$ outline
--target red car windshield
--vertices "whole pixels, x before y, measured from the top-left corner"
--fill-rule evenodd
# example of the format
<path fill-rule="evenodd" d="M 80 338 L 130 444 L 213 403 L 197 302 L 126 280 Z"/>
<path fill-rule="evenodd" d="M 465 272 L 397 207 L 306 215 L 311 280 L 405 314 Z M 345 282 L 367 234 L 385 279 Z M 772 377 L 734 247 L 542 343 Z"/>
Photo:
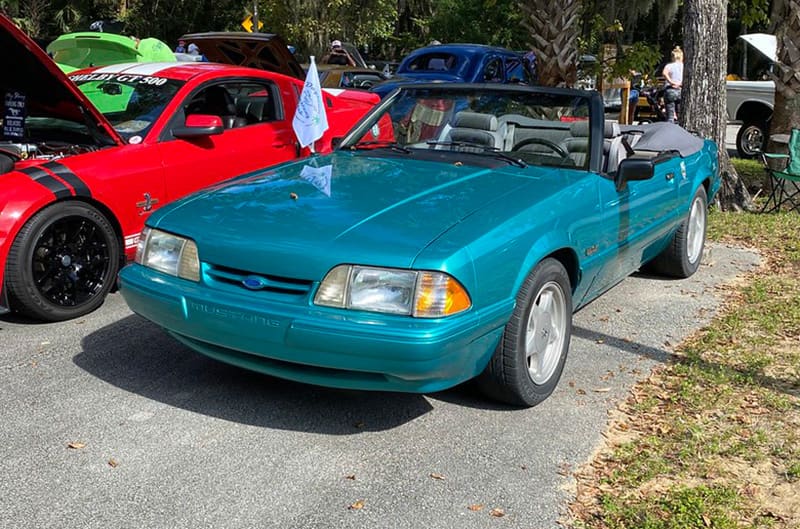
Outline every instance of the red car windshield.
<path fill-rule="evenodd" d="M 145 137 L 165 108 L 185 82 L 162 77 L 122 74 L 91 73 L 93 74 L 80 74 L 69 76 L 88 98 L 104 115 L 121 137 L 131 142 L 139 142 Z"/>

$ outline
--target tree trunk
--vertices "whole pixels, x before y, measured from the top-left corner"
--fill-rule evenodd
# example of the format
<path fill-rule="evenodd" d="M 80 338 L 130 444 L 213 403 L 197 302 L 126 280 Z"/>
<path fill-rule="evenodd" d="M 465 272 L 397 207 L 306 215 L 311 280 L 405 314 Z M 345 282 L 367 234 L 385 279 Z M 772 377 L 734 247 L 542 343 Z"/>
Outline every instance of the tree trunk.
<path fill-rule="evenodd" d="M 800 8 L 800 0 L 777 0 L 773 3 L 771 17 L 771 30 L 776 35 L 777 45 L 777 61 L 770 77 L 775 83 L 775 95 L 773 116 L 770 121 L 769 134 L 766 150 L 772 153 L 788 153 L 788 143 L 773 141 L 778 135 L 788 135 L 792 129 L 800 126 L 800 66 Z M 785 187 L 784 191 L 790 194 L 796 191 L 796 184 L 787 180 L 781 181 Z M 787 162 L 774 160 L 769 162 L 772 169 L 783 169 Z M 775 186 L 775 180 L 767 179 L 766 186 Z"/>
<path fill-rule="evenodd" d="M 686 129 L 716 141 L 718 148 L 721 188 L 715 200 L 721 209 L 739 211 L 752 209 L 752 202 L 748 191 L 730 161 L 725 144 L 725 136 L 727 123 L 725 78 L 726 74 L 727 40 L 726 18 L 727 0 L 685 0 L 684 11 L 685 67 L 680 122 Z"/>
<path fill-rule="evenodd" d="M 577 80 L 577 72 L 578 52 L 577 41 L 580 31 L 579 20 L 581 0 L 564 0 L 560 2 L 549 0 L 536 0 L 531 2 L 519 2 L 519 7 L 523 14 L 522 24 L 530 33 L 532 39 L 530 46 L 536 55 L 536 66 L 539 83 L 545 86 L 574 86 Z"/>
<path fill-rule="evenodd" d="M 792 128 L 800 126 L 800 75 L 800 12 L 800 0 L 794 0 L 774 1 L 772 19 L 775 23 L 774 32 L 777 38 L 777 62 L 772 77 L 776 85 L 774 111 L 770 126 L 770 135 L 779 134 L 788 134 Z M 772 153 L 775 146 L 770 143 L 768 149 Z"/>

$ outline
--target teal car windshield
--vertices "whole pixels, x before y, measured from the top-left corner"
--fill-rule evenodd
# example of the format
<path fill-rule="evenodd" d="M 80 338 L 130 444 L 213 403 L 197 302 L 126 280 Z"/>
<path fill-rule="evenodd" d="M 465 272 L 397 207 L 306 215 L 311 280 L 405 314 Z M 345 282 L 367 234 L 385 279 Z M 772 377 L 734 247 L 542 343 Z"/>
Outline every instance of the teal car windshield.
<path fill-rule="evenodd" d="M 505 159 L 516 165 L 538 165 L 586 168 L 588 163 L 587 149 L 590 144 L 590 97 L 570 92 L 499 89 L 489 86 L 472 85 L 428 87 L 405 86 L 385 100 L 342 144 L 342 149 L 380 151 L 397 155 L 398 150 L 410 155 L 429 157 L 434 154 L 441 157 L 449 153 L 467 153 Z"/>
<path fill-rule="evenodd" d="M 145 137 L 161 114 L 180 88 L 185 82 L 162 77 L 126 74 L 91 73 L 73 75 L 69 77 L 109 121 L 120 136 L 129 141 L 138 137 L 138 142 Z"/>

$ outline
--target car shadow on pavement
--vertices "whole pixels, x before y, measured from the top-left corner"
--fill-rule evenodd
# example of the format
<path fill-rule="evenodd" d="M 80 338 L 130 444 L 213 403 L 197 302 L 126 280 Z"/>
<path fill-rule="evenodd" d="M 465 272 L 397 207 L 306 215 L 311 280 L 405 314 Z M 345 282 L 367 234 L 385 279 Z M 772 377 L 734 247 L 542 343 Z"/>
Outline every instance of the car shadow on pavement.
<path fill-rule="evenodd" d="M 608 347 L 614 348 L 624 352 L 644 357 L 655 362 L 664 363 L 674 356 L 672 353 L 663 349 L 649 346 L 633 341 L 628 338 L 623 338 L 596 331 L 578 326 L 573 326 L 572 333 L 573 338 L 580 338 L 594 343 L 603 344 Z"/>
<path fill-rule="evenodd" d="M 97 378 L 126 391 L 178 408 L 238 423 L 261 427 L 336 435 L 348 435 L 391 429 L 420 417 L 434 409 L 424 395 L 416 394 L 339 390 L 298 383 L 253 372 L 212 360 L 178 343 L 157 326 L 133 314 L 82 338 L 82 351 L 72 359 L 76 365 Z"/>
<path fill-rule="evenodd" d="M 622 338 L 580 327 L 573 326 L 573 338 L 580 338 L 592 342 L 615 348 L 630 354 L 638 355 L 659 363 L 667 363 L 671 361 L 685 360 L 685 357 L 666 350 L 648 346 L 628 339 Z M 755 384 L 771 390 L 780 392 L 793 397 L 800 397 L 800 384 L 790 378 L 784 379 L 723 364 L 702 359 L 691 359 L 701 370 L 723 373 L 727 372 L 736 374 L 750 380 Z"/>

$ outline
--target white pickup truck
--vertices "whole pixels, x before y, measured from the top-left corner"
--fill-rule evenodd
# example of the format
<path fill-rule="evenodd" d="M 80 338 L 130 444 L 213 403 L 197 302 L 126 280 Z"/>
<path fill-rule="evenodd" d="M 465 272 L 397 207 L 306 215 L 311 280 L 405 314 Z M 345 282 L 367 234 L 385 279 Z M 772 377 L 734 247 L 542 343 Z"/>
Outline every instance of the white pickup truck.
<path fill-rule="evenodd" d="M 772 80 L 728 80 L 726 84 L 727 96 L 727 112 L 729 121 L 736 121 L 742 124 L 737 135 L 736 144 L 738 154 L 742 157 L 752 157 L 765 147 L 769 128 L 769 121 L 772 116 L 774 105 L 775 86 Z M 774 35 L 757 33 L 744 35 L 738 37 L 746 43 L 744 57 L 748 59 L 748 48 L 756 50 L 755 59 L 748 68 L 747 61 L 743 61 L 742 73 L 746 74 L 749 70 L 756 71 L 760 67 L 762 76 L 777 59 L 776 50 L 776 39 Z"/>

